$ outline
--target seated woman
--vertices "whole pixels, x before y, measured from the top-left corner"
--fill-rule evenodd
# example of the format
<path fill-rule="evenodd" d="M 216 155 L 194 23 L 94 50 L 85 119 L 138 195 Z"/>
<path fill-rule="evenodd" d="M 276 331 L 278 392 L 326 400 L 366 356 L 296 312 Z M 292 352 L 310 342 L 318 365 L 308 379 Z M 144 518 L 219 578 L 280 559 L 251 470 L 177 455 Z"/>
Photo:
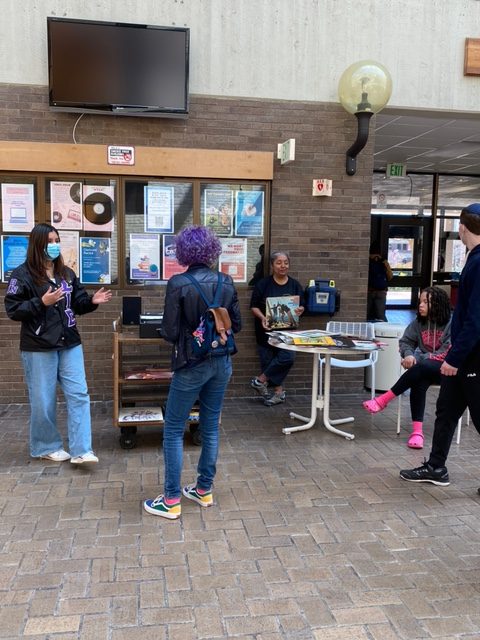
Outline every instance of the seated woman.
<path fill-rule="evenodd" d="M 445 291 L 437 287 L 428 287 L 421 292 L 416 319 L 408 325 L 399 343 L 402 367 L 407 370 L 389 391 L 371 400 L 363 402 L 363 407 L 373 414 L 382 411 L 392 399 L 410 389 L 410 402 L 412 422 L 412 432 L 407 443 L 407 447 L 419 449 L 423 447 L 423 422 L 426 398 L 426 393 L 430 385 L 439 385 L 441 381 L 440 367 L 450 347 L 450 320 L 451 312 L 449 298 Z"/>
<path fill-rule="evenodd" d="M 287 323 L 287 313 L 282 309 L 278 298 L 284 296 L 299 296 L 299 306 L 295 308 L 295 315 L 300 316 L 304 310 L 304 296 L 303 289 L 299 282 L 288 275 L 290 260 L 286 252 L 278 251 L 272 253 L 270 260 L 273 274 L 256 283 L 251 299 L 250 307 L 255 318 L 255 330 L 257 346 L 262 373 L 251 381 L 251 386 L 263 397 L 265 406 L 271 406 L 285 402 L 285 394 L 283 383 L 294 362 L 294 352 L 274 348 L 268 344 L 268 336 L 266 332 L 272 330 L 266 316 L 266 304 L 267 298 L 274 298 L 278 301 L 275 305 L 275 314 L 279 314 Z M 273 395 L 270 391 L 269 384 L 273 386 Z"/>

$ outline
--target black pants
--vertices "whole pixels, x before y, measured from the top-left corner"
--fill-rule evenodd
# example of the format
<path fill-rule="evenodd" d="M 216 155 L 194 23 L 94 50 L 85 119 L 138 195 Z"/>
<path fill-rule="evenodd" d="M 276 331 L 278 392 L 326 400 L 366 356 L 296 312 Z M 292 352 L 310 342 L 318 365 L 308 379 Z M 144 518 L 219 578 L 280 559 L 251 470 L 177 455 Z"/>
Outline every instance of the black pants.
<path fill-rule="evenodd" d="M 471 418 L 476 429 L 480 434 L 480 349 L 477 349 L 468 359 L 464 366 L 460 369 L 455 376 L 442 376 L 441 388 L 436 407 L 436 418 L 431 451 L 429 459 L 429 464 L 436 468 L 445 466 L 453 437 L 458 421 L 468 406 Z"/>
<path fill-rule="evenodd" d="M 295 361 L 295 352 L 275 348 L 269 345 L 265 346 L 257 344 L 257 348 L 260 360 L 262 373 L 265 375 L 270 383 L 275 386 L 282 386 L 283 383 Z"/>
<path fill-rule="evenodd" d="M 416 364 L 405 372 L 393 386 L 391 390 L 397 396 L 405 392 L 406 390 L 411 389 L 410 396 L 410 404 L 412 421 L 416 421 L 423 422 L 426 400 L 426 392 L 431 385 L 440 385 L 442 377 L 440 373 L 441 362 L 434 360 L 425 360 Z"/>

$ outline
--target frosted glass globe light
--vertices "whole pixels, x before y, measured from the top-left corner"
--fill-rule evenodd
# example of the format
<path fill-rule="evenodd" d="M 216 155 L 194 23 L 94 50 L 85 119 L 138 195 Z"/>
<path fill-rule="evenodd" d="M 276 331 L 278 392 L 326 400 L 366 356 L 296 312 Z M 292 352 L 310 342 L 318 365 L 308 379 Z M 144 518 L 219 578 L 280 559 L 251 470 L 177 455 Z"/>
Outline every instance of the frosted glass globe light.
<path fill-rule="evenodd" d="M 365 60 L 350 65 L 343 73 L 340 79 L 338 89 L 339 99 L 342 105 L 349 113 L 367 112 L 378 113 L 388 102 L 392 92 L 392 79 L 387 69 L 379 63 L 369 60 Z"/>

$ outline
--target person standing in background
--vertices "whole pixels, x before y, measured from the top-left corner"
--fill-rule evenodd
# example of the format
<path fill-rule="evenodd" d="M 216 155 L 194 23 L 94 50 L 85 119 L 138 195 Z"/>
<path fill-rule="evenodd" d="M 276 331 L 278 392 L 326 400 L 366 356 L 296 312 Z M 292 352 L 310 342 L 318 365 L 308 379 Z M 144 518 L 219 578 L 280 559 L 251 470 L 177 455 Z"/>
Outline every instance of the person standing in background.
<path fill-rule="evenodd" d="M 387 322 L 385 311 L 388 286 L 388 282 L 394 277 L 389 263 L 381 254 L 380 245 L 378 241 L 374 241 L 371 245 L 369 251 L 368 291 L 367 296 L 367 321 L 370 322 L 382 321 Z"/>
<path fill-rule="evenodd" d="M 101 287 L 91 297 L 81 285 L 74 271 L 64 265 L 61 253 L 60 237 L 56 229 L 48 224 L 40 223 L 33 228 L 29 238 L 26 261 L 14 270 L 9 281 L 5 298 L 5 306 L 8 318 L 21 322 L 20 343 L 21 358 L 30 401 L 30 456 L 59 462 L 69 460 L 74 464 L 95 463 L 99 460 L 92 450 L 90 404 L 85 373 L 83 353 L 75 315 L 82 315 L 96 310 L 98 305 L 111 301 L 112 292 Z M 69 453 L 64 450 L 56 419 L 57 381 L 66 400 Z"/>

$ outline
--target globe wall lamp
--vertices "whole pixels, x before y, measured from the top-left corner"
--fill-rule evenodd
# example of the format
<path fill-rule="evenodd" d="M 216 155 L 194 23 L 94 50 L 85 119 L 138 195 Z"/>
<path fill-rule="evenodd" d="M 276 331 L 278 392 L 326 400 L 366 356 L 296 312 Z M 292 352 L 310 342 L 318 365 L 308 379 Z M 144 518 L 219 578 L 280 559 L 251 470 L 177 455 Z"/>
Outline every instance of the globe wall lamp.
<path fill-rule="evenodd" d="M 358 123 L 357 139 L 347 151 L 346 156 L 346 173 L 353 176 L 356 171 L 356 157 L 366 144 L 368 139 L 370 119 L 374 113 L 378 113 L 388 102 L 392 91 L 392 81 L 389 72 L 382 64 L 369 60 L 365 60 L 353 64 L 344 71 L 340 79 L 338 88 L 339 100 L 346 111 L 355 115 Z"/>

